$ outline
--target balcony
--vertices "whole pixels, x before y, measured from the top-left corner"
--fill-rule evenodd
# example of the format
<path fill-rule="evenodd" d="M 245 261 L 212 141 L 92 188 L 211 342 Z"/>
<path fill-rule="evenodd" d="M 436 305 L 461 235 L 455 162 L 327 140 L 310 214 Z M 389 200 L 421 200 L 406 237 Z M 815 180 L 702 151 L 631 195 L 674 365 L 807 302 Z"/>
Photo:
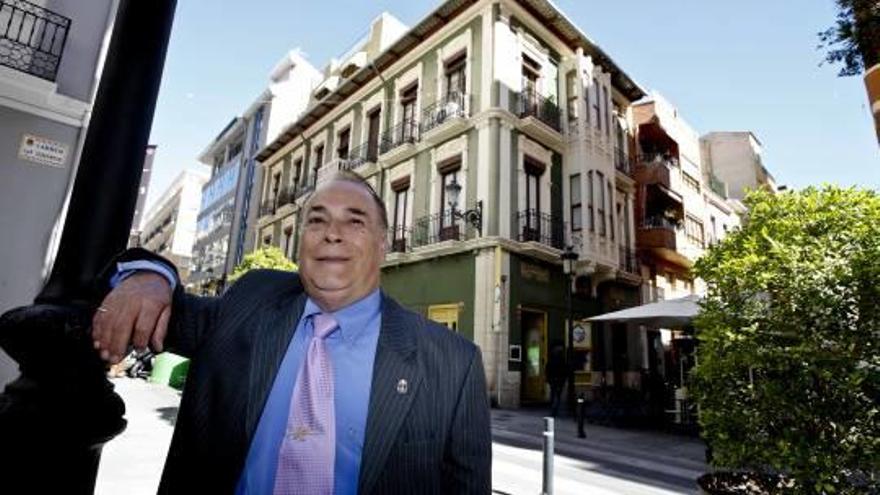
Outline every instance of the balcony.
<path fill-rule="evenodd" d="M 459 91 L 442 96 L 441 100 L 427 107 L 422 113 L 421 132 L 423 138 L 439 142 L 463 130 L 466 125 L 465 120 L 468 116 L 469 96 Z"/>
<path fill-rule="evenodd" d="M 646 218 L 639 228 L 637 235 L 638 246 L 649 249 L 667 249 L 675 251 L 677 246 L 676 239 L 676 233 L 681 230 L 680 226 L 665 218 L 660 217 Z"/>
<path fill-rule="evenodd" d="M 637 246 L 660 259 L 684 267 L 691 267 L 692 261 L 680 251 L 681 246 L 678 240 L 680 234 L 683 239 L 684 232 L 680 224 L 661 216 L 647 217 L 639 227 L 637 233 Z"/>
<path fill-rule="evenodd" d="M 647 185 L 652 184 L 659 184 L 671 190 L 677 190 L 678 181 L 676 179 L 679 165 L 677 159 L 668 155 L 658 154 L 643 154 L 639 156 L 634 176 L 638 183 Z"/>
<path fill-rule="evenodd" d="M 0 65 L 2 65 L 51 82 L 55 82 L 72 20 L 52 11 L 23 0 L 0 0 Z"/>
<path fill-rule="evenodd" d="M 513 112 L 520 118 L 518 128 L 531 138 L 545 145 L 558 151 L 563 151 L 564 143 L 561 131 L 560 112 L 559 108 L 553 100 L 542 96 L 533 91 L 521 93 L 512 93 Z"/>
<path fill-rule="evenodd" d="M 401 122 L 384 133 L 380 139 L 379 152 L 383 155 L 387 155 L 404 145 L 411 145 L 419 141 L 419 123 L 413 119 L 409 119 Z"/>
<path fill-rule="evenodd" d="M 263 217 L 270 216 L 274 215 L 277 209 L 276 201 L 274 199 L 268 200 L 261 203 L 259 209 L 259 217 Z"/>
<path fill-rule="evenodd" d="M 411 245 L 410 241 L 412 237 L 412 229 L 405 226 L 397 226 L 388 228 L 387 247 L 388 253 L 404 253 L 411 250 Z"/>
<path fill-rule="evenodd" d="M 535 242 L 549 246 L 558 249 L 563 249 L 565 243 L 564 241 L 565 223 L 558 217 L 532 209 L 521 211 L 517 213 L 517 225 L 516 230 L 518 242 Z"/>
<path fill-rule="evenodd" d="M 376 162 L 378 155 L 378 143 L 372 143 L 366 142 L 352 149 L 348 154 L 347 158 L 340 159 L 339 169 L 346 171 L 354 171 L 366 164 Z"/>
<path fill-rule="evenodd" d="M 452 220 L 448 211 L 440 214 L 427 215 L 416 220 L 412 229 L 411 244 L 413 248 L 420 247 L 451 240 L 457 241 L 466 239 L 466 234 L 463 221 L 459 219 Z"/>
<path fill-rule="evenodd" d="M 527 118 L 531 117 L 536 119 L 558 132 L 561 132 L 560 109 L 551 98 L 546 98 L 534 91 L 527 91 L 519 94 L 518 114 L 520 118 Z"/>

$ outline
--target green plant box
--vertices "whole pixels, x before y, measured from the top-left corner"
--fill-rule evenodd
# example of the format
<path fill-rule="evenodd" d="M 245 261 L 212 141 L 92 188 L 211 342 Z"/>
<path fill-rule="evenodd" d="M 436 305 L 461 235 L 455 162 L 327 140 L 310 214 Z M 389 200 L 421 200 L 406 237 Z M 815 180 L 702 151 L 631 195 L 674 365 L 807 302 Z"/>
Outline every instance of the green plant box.
<path fill-rule="evenodd" d="M 153 369 L 149 379 L 149 382 L 163 384 L 178 389 L 182 389 L 185 382 L 189 366 L 189 359 L 169 352 L 165 352 L 156 356 Z"/>

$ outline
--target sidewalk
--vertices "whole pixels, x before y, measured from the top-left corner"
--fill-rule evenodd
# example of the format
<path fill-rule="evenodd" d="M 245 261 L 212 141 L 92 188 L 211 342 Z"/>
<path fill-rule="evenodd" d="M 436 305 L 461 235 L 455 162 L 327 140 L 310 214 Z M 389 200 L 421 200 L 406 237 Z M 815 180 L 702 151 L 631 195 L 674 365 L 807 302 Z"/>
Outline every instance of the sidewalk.
<path fill-rule="evenodd" d="M 577 424 L 571 417 L 560 417 L 555 420 L 555 445 L 556 473 L 558 478 L 561 466 L 573 465 L 583 472 L 592 473 L 616 480 L 629 481 L 635 484 L 626 491 L 616 491 L 612 488 L 609 493 L 654 493 L 696 493 L 695 479 L 707 470 L 704 444 L 700 439 L 661 432 L 645 430 L 630 430 L 585 424 L 586 439 L 577 438 Z M 545 410 L 521 409 L 517 410 L 492 410 L 493 439 L 496 453 L 503 453 L 505 448 L 516 448 L 534 451 L 533 460 L 541 461 Z M 502 485 L 505 480 L 499 478 L 497 470 L 493 469 L 497 473 L 492 482 L 494 486 Z M 623 488 L 616 482 L 611 485 L 618 490 Z"/>
<path fill-rule="evenodd" d="M 695 478 L 706 470 L 703 444 L 699 439 L 643 430 L 626 430 L 586 424 L 587 439 L 577 439 L 575 422 L 564 416 L 556 420 L 554 469 L 555 495 L 654 495 L 691 494 L 696 492 Z M 95 492 L 100 495 L 122 493 L 137 495 L 155 494 L 176 418 L 180 395 L 175 389 L 137 379 L 120 378 L 111 380 L 126 403 L 128 427 L 121 435 L 107 444 L 103 450 Z M 543 409 L 492 410 L 493 446 L 493 492 L 499 494 L 540 494 L 542 475 Z"/>

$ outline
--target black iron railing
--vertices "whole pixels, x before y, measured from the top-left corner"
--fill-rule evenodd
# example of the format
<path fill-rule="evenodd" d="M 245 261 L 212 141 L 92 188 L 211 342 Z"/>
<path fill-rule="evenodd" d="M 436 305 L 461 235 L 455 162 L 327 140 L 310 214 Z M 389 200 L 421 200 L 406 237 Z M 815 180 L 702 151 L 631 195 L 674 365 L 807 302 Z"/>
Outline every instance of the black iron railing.
<path fill-rule="evenodd" d="M 619 268 L 626 273 L 637 275 L 639 274 L 639 264 L 635 252 L 628 248 L 621 246 L 619 249 Z"/>
<path fill-rule="evenodd" d="M 274 215 L 277 208 L 277 205 L 275 199 L 272 199 L 264 201 L 260 204 L 259 213 L 259 217 Z"/>
<path fill-rule="evenodd" d="M 665 229 L 674 231 L 678 231 L 682 229 L 681 225 L 665 217 L 658 217 L 649 217 L 645 218 L 641 225 L 641 228 L 648 229 Z"/>
<path fill-rule="evenodd" d="M 368 163 L 376 163 L 378 152 L 378 146 L 374 145 L 370 147 L 370 143 L 364 143 L 350 150 L 348 157 L 344 159 L 340 159 L 340 170 L 352 171 Z"/>
<path fill-rule="evenodd" d="M 412 237 L 412 229 L 405 226 L 393 226 L 388 228 L 388 234 L 387 238 L 388 244 L 388 252 L 396 252 L 401 253 L 411 251 L 411 246 L 410 241 Z"/>
<path fill-rule="evenodd" d="M 398 124 L 384 133 L 380 141 L 380 153 L 385 153 L 401 145 L 408 143 L 416 143 L 419 139 L 419 123 L 413 119 L 407 119 Z"/>
<path fill-rule="evenodd" d="M 534 91 L 527 91 L 519 94 L 518 103 L 518 113 L 521 118 L 530 117 L 534 117 L 556 130 L 561 132 L 560 110 L 557 104 L 551 99 L 543 96 Z"/>
<path fill-rule="evenodd" d="M 55 81 L 71 24 L 71 19 L 24 0 L 0 0 L 0 64 L 49 81 Z"/>
<path fill-rule="evenodd" d="M 468 95 L 460 92 L 454 92 L 443 96 L 441 100 L 429 106 L 424 110 L 421 125 L 421 132 L 426 132 L 454 118 L 467 118 L 467 107 Z"/>
<path fill-rule="evenodd" d="M 295 200 L 314 191 L 315 185 L 310 182 L 306 184 L 301 184 L 296 187 L 294 194 L 294 200 Z"/>
<path fill-rule="evenodd" d="M 639 163 L 646 166 L 659 165 L 663 165 L 671 167 L 679 167 L 679 162 L 677 158 L 665 153 L 644 153 L 639 156 Z"/>
<path fill-rule="evenodd" d="M 416 220 L 413 226 L 412 231 L 411 243 L 412 247 L 419 247 L 450 240 L 465 240 L 465 234 L 464 225 L 461 219 L 452 219 L 449 211 L 445 211 L 447 212 L 424 216 Z"/>
<path fill-rule="evenodd" d="M 621 148 L 615 148 L 615 168 L 619 171 L 629 176 L 631 176 L 633 172 L 633 168 L 630 160 Z"/>
<path fill-rule="evenodd" d="M 538 242 L 561 250 L 565 244 L 564 240 L 565 223 L 561 218 L 533 209 L 528 209 L 517 213 L 517 240 L 520 242 Z"/>

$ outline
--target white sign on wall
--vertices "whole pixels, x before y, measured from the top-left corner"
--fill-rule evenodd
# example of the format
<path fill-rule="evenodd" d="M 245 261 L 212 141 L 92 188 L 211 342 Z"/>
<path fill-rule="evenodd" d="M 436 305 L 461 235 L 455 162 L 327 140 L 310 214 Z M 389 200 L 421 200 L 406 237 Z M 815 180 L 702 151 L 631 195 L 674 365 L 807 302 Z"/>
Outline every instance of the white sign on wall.
<path fill-rule="evenodd" d="M 29 134 L 23 134 L 18 156 L 21 159 L 45 165 L 56 167 L 64 167 L 68 152 L 68 145 L 55 141 Z"/>

